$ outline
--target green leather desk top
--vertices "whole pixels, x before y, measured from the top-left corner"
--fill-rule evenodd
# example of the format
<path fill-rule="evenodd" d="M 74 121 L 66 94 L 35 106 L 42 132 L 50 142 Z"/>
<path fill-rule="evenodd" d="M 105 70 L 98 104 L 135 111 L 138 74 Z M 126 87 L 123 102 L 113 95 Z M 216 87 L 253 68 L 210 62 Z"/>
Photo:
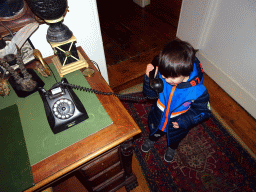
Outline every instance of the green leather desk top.
<path fill-rule="evenodd" d="M 0 96 L 0 110 L 14 104 L 18 106 L 20 117 L 27 148 L 30 164 L 33 165 L 46 158 L 71 145 L 96 132 L 104 128 L 113 123 L 102 105 L 97 98 L 95 94 L 76 90 L 74 91 L 82 102 L 90 118 L 64 131 L 54 135 L 47 120 L 42 100 L 38 92 L 34 93 L 26 98 L 19 98 L 11 87 L 11 93 L 4 98 Z M 89 88 L 89 85 L 79 70 L 63 76 L 68 79 L 68 83 L 84 86 Z M 55 82 L 55 80 L 53 76 L 46 78 L 39 76 L 45 83 L 44 89 L 49 90 Z M 52 63 L 50 66 L 59 82 L 61 79 Z M 6 116 L 14 116 L 11 114 L 6 114 Z"/>
<path fill-rule="evenodd" d="M 13 105 L 1 110 L 0 111 L 0 155 L 1 153 L 0 162 L 0 191 L 6 191 L 17 192 L 22 191 L 32 186 L 34 182 L 32 174 L 24 137 L 21 124 L 17 105 Z M 6 114 L 10 114 L 10 116 L 6 116 Z"/>

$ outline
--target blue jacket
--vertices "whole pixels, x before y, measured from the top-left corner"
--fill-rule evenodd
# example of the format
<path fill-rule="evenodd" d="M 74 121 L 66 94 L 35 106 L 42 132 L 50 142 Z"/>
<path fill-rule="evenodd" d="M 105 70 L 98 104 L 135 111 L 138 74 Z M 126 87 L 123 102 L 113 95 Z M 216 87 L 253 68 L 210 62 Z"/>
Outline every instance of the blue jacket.
<path fill-rule="evenodd" d="M 159 98 L 153 105 L 149 114 L 148 119 L 148 123 L 151 136 L 159 129 L 167 133 L 168 145 L 180 140 L 186 136 L 190 128 L 206 119 L 211 115 L 209 103 L 209 95 L 207 90 L 203 84 L 204 75 L 203 70 L 200 63 L 196 57 L 193 70 L 191 73 L 187 82 L 183 82 L 175 86 L 170 85 L 164 80 L 159 71 L 156 77 L 162 79 L 164 83 L 164 89 L 162 93 L 159 93 Z M 143 87 L 143 91 L 146 96 L 157 96 L 157 93 L 152 90 L 149 85 L 149 78 L 145 75 Z M 173 128 L 172 122 L 176 122 L 180 125 L 178 129 Z"/>

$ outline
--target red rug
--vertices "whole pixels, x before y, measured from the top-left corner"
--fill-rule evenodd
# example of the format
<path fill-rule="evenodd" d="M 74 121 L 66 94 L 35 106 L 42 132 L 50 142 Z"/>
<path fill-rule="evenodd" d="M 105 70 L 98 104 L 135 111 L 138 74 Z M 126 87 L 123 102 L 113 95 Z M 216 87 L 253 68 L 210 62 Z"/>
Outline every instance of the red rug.
<path fill-rule="evenodd" d="M 170 192 L 175 191 L 189 192 L 193 191 L 198 192 L 227 192 L 256 191 L 256 162 L 213 116 L 204 122 L 191 129 L 187 136 L 180 144 L 173 162 L 167 164 L 163 158 L 166 148 L 166 138 L 162 137 L 148 153 L 141 152 L 141 145 L 148 136 L 149 132 L 147 121 L 148 114 L 152 104 L 152 101 L 141 103 L 121 101 L 143 132 L 135 139 L 134 146 L 135 155 L 139 162 L 151 191 L 155 191 Z M 143 96 L 140 93 L 135 96 Z"/>

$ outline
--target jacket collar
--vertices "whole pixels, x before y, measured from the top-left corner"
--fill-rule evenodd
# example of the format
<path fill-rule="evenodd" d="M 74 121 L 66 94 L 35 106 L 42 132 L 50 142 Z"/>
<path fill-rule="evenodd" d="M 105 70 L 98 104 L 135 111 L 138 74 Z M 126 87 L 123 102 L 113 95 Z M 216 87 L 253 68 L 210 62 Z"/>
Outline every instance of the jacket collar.
<path fill-rule="evenodd" d="M 179 84 L 178 84 L 176 88 L 178 89 L 182 89 L 192 87 L 203 83 L 203 78 L 204 76 L 202 67 L 198 59 L 196 57 L 194 64 L 193 71 L 191 73 L 187 82 L 183 82 Z M 160 73 L 160 78 L 162 78 Z"/>

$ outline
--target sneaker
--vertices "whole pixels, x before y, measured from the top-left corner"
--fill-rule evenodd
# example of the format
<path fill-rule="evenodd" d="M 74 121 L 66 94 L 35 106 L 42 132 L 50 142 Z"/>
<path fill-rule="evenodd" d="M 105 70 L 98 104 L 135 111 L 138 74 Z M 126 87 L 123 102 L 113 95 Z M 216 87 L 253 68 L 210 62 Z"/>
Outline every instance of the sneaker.
<path fill-rule="evenodd" d="M 172 162 L 174 158 L 175 152 L 176 150 L 169 147 L 168 147 L 164 156 L 164 160 L 169 163 L 170 162 Z"/>
<path fill-rule="evenodd" d="M 148 139 L 142 144 L 141 149 L 143 152 L 148 152 L 154 145 L 154 141 L 152 141 L 149 139 Z"/>

